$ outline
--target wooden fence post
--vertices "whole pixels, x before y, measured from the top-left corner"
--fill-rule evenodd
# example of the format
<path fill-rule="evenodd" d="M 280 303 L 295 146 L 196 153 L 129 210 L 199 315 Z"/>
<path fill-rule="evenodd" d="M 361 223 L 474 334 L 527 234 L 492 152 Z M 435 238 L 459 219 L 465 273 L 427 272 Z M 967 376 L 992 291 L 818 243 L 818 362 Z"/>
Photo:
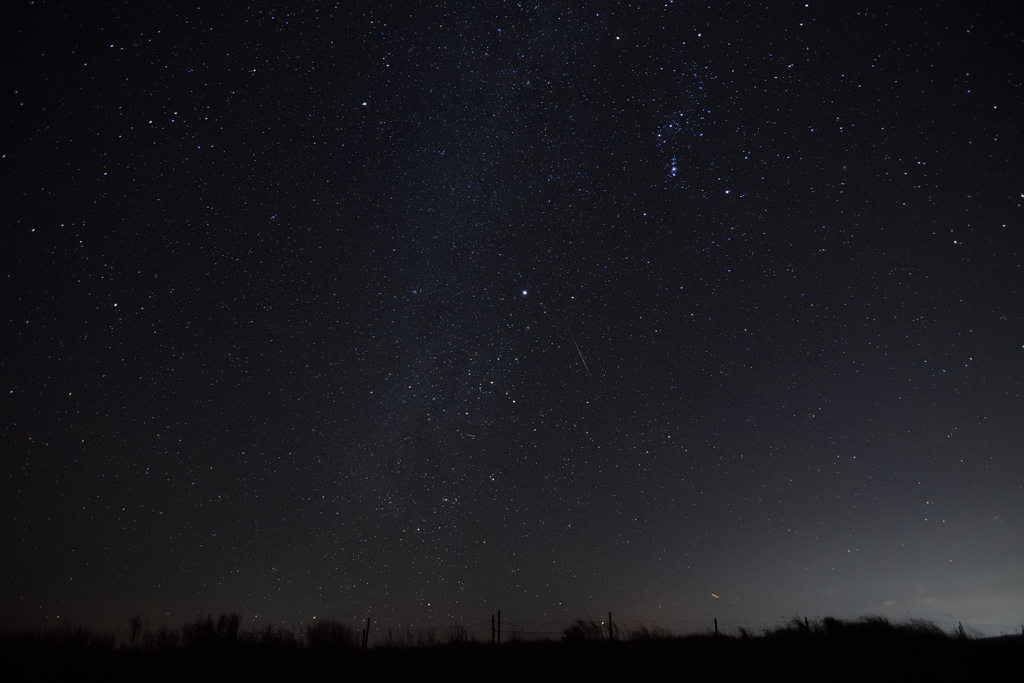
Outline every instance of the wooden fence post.
<path fill-rule="evenodd" d="M 715 634 L 716 638 L 719 634 L 718 627 L 717 618 L 714 618 L 714 622 Z"/>
<path fill-rule="evenodd" d="M 495 637 L 496 633 L 495 628 L 495 615 L 492 614 L 491 624 L 492 628 L 492 645 L 496 643 L 496 639 Z"/>
<path fill-rule="evenodd" d="M 501 635 L 501 614 L 500 609 L 497 613 L 497 644 L 500 644 L 501 640 L 500 641 Z"/>
<path fill-rule="evenodd" d="M 608 622 L 609 640 L 612 640 L 614 637 L 612 622 L 612 614 L 610 611 L 608 614 Z"/>
<path fill-rule="evenodd" d="M 362 650 L 365 652 L 367 648 L 368 639 L 371 621 L 371 617 L 368 617 L 366 627 L 362 634 Z"/>

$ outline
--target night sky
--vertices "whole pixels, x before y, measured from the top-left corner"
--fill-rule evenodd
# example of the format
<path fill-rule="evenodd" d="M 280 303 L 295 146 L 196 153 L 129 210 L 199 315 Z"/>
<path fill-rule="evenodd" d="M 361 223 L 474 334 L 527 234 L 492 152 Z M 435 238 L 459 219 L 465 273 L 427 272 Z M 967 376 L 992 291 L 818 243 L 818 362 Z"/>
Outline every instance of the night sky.
<path fill-rule="evenodd" d="M 535 625 L 612 612 L 624 623 L 762 622 L 797 615 L 918 617 L 1015 632 L 1024 616 L 1024 154 L 1024 33 L 1007 3 L 640 2 L 252 3 L 18 2 L 3 10 L 0 307 L 0 625 L 71 623 L 116 627 L 135 613 L 164 624 L 234 610 L 248 622 L 297 624 L 314 616 L 418 626 L 477 623 L 499 610 L 508 621 Z"/>

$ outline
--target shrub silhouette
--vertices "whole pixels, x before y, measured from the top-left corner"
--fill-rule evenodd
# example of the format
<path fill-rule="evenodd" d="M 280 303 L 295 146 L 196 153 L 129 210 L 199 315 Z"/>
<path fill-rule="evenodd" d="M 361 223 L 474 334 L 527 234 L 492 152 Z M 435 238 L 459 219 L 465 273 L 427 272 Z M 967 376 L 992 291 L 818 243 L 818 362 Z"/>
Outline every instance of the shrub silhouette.
<path fill-rule="evenodd" d="M 221 615 L 215 623 L 209 616 L 205 619 L 198 619 L 194 622 L 183 625 L 181 629 L 180 646 L 186 649 L 204 651 L 229 649 L 235 646 L 238 641 L 240 618 L 238 614 L 233 613 L 229 615 Z"/>
<path fill-rule="evenodd" d="M 854 620 L 842 620 L 830 617 L 813 621 L 793 617 L 785 625 L 765 630 L 764 637 L 771 641 L 811 638 L 825 638 L 831 641 L 866 641 L 881 642 L 915 640 L 932 640 L 949 641 L 952 637 L 933 623 L 924 620 L 916 619 L 894 624 L 885 617 L 870 616 Z"/>
<path fill-rule="evenodd" d="M 357 649 L 357 640 L 355 631 L 346 624 L 332 620 L 316 621 L 307 627 L 306 634 L 307 643 L 312 649 L 328 651 L 344 651 Z"/>

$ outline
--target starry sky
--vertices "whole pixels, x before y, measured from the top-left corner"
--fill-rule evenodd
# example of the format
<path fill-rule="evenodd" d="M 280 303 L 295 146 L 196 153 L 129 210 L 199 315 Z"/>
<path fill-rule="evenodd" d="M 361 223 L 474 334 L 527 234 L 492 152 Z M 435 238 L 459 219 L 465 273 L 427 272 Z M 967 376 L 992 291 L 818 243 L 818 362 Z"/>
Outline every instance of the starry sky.
<path fill-rule="evenodd" d="M 526 625 L 614 612 L 624 622 L 762 621 L 798 615 L 920 617 L 1010 632 L 1024 616 L 1024 273 L 1022 269 L 1024 34 L 1005 3 L 638 2 L 502 2 L 80 3 L 20 0 L 3 10 L 2 335 L 0 342 L 0 624 L 120 624 L 134 613 L 167 623 L 236 609 L 247 619 L 297 623 L 316 615 L 417 626 L 486 621 L 495 611 Z"/>

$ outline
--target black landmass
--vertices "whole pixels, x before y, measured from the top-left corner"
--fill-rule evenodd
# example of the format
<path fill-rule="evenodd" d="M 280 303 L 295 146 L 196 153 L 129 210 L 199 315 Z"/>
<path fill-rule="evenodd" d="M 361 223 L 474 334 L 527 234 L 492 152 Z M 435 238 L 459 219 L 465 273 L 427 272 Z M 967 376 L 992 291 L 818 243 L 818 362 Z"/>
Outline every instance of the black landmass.
<path fill-rule="evenodd" d="M 322 622 L 297 631 L 271 627 L 243 632 L 236 614 L 218 618 L 199 620 L 176 629 L 147 629 L 136 619 L 122 638 L 81 628 L 2 632 L 0 636 L 0 675 L 6 680 L 207 680 L 338 679 L 565 680 L 591 677 L 607 680 L 736 680 L 770 677 L 839 681 L 976 679 L 1018 670 L 1024 651 L 1024 637 L 972 638 L 962 630 L 948 634 L 926 620 L 894 623 L 884 618 L 801 620 L 754 634 L 742 629 L 731 635 L 709 633 L 680 636 L 661 630 L 616 631 L 610 639 L 605 626 L 580 619 L 567 626 L 558 640 L 528 640 L 519 638 L 500 644 L 471 640 L 464 629 L 453 628 L 443 643 L 432 637 L 418 642 L 393 632 L 364 648 L 355 630 L 340 622 Z"/>

